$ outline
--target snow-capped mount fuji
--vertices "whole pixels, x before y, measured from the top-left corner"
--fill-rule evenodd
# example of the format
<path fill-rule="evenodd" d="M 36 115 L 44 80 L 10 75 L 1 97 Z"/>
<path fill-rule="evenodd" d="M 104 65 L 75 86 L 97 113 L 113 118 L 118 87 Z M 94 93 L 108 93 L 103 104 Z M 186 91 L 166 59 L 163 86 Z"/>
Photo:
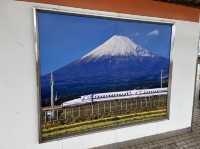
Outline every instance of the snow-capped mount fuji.
<path fill-rule="evenodd" d="M 154 54 L 153 54 L 147 50 L 141 47 L 134 42 L 132 40 L 125 36 L 117 35 L 115 35 L 113 36 L 107 40 L 102 44 L 87 54 L 82 57 L 81 59 L 85 59 L 86 58 L 89 60 L 96 59 L 101 57 L 110 56 L 145 56 L 154 57 Z"/>
<path fill-rule="evenodd" d="M 96 48 L 79 59 L 72 62 L 57 70 L 53 72 L 54 80 L 55 90 L 60 98 L 60 103 L 69 100 L 80 97 L 82 95 L 86 95 L 92 93 L 99 93 L 126 90 L 144 88 L 160 87 L 160 73 L 162 69 L 164 78 L 168 79 L 168 72 L 169 60 L 165 58 L 158 55 L 154 54 L 148 50 L 143 48 L 135 43 L 135 42 L 124 36 L 114 35 Z M 50 93 L 50 74 L 41 77 L 41 87 L 42 99 L 49 99 Z"/>

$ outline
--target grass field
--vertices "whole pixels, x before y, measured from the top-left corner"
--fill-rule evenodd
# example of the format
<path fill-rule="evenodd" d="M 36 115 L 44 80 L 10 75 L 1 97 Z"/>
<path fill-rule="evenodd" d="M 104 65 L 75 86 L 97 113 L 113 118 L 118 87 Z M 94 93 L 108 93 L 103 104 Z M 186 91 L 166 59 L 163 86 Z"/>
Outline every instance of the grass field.
<path fill-rule="evenodd" d="M 131 114 L 127 114 L 105 118 L 100 118 L 96 120 L 92 120 L 76 123 L 72 124 L 68 124 L 60 125 L 54 127 L 48 128 L 42 128 L 42 140 L 47 140 L 52 139 L 63 136 L 70 136 L 76 134 L 85 133 L 90 131 L 93 130 L 93 131 L 102 129 L 114 127 L 127 125 L 132 124 L 137 124 L 137 123 L 153 121 L 163 119 L 167 117 L 167 109 L 165 108 L 161 108 L 163 109 L 159 109 L 150 111 L 135 113 Z"/>

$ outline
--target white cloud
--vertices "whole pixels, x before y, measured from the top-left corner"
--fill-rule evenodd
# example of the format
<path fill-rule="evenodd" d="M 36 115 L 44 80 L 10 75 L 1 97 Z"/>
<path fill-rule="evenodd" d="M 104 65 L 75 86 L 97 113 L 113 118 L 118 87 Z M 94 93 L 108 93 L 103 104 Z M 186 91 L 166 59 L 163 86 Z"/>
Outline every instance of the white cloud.
<path fill-rule="evenodd" d="M 159 31 L 155 29 L 155 30 L 152 31 L 146 34 L 146 36 L 158 36 L 159 35 Z"/>
<path fill-rule="evenodd" d="M 136 31 L 135 36 L 140 36 L 140 33 L 137 32 Z"/>

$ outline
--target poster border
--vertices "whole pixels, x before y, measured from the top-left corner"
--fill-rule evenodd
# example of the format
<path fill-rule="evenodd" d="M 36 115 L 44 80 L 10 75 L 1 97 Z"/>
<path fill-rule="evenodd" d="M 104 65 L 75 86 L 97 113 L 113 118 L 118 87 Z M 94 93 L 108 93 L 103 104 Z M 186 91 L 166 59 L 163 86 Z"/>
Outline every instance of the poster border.
<path fill-rule="evenodd" d="M 34 32 L 34 44 L 35 50 L 36 70 L 37 91 L 37 102 L 38 108 L 37 106 L 38 114 L 38 133 L 39 143 L 43 143 L 48 142 L 55 140 L 57 140 L 84 135 L 102 131 L 118 129 L 120 128 L 133 126 L 140 125 L 148 123 L 153 123 L 165 120 L 170 120 L 170 106 L 172 77 L 173 65 L 172 55 L 174 47 L 175 35 L 175 21 L 167 19 L 161 18 L 143 16 L 128 14 L 111 12 L 92 10 L 79 8 L 67 7 L 66 9 L 48 8 L 36 7 L 32 8 L 33 12 Z M 103 18 L 110 19 L 123 20 L 143 22 L 150 23 L 164 24 L 168 24 L 171 25 L 171 42 L 169 71 L 168 86 L 167 110 L 167 117 L 163 119 L 149 121 L 137 124 L 128 124 L 124 126 L 118 126 L 111 128 L 105 128 L 97 130 L 90 130 L 89 132 L 85 132 L 71 135 L 61 136 L 52 139 L 44 140 L 42 139 L 41 128 L 41 104 L 40 79 L 40 69 L 39 64 L 40 60 L 39 55 L 39 38 L 37 13 L 38 11 L 54 13 L 59 14 L 67 14 L 81 16 L 85 16 Z"/>

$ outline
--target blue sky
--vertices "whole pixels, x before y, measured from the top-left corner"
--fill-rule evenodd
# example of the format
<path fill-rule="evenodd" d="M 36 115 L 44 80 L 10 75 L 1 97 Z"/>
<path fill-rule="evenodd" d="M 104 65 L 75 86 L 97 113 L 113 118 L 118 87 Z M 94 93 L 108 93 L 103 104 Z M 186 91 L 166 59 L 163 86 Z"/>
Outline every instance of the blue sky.
<path fill-rule="evenodd" d="M 134 21 L 114 20 L 102 18 L 70 15 L 66 14 L 59 14 L 48 12 L 40 11 L 37 13 L 38 21 L 39 38 L 40 60 L 40 72 L 42 76 L 61 67 L 81 57 L 101 44 L 112 36 L 115 35 L 122 35 L 128 37 L 136 43 L 154 53 L 164 57 L 169 58 L 170 45 L 171 39 L 171 25 L 166 24 L 150 23 Z"/>

